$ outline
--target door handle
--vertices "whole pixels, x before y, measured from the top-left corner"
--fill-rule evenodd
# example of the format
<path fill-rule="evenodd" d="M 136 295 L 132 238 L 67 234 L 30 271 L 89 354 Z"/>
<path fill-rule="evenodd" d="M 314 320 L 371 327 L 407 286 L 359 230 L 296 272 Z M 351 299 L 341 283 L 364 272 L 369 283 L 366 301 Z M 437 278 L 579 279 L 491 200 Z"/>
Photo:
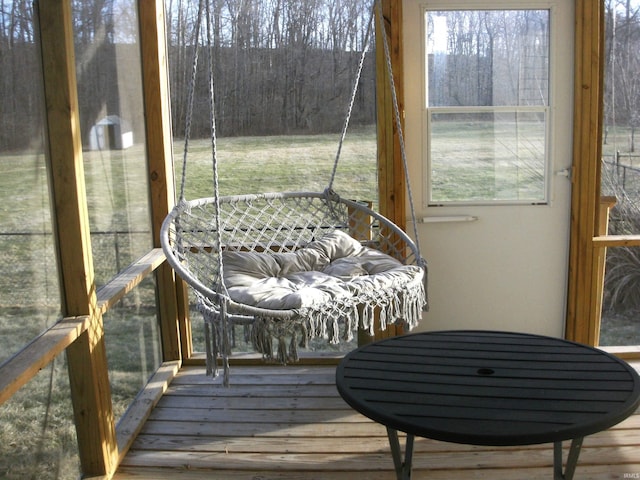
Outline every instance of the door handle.
<path fill-rule="evenodd" d="M 473 222 L 478 220 L 478 216 L 464 215 L 457 215 L 453 216 L 431 216 L 422 218 L 422 223 L 439 223 L 462 222 Z"/>

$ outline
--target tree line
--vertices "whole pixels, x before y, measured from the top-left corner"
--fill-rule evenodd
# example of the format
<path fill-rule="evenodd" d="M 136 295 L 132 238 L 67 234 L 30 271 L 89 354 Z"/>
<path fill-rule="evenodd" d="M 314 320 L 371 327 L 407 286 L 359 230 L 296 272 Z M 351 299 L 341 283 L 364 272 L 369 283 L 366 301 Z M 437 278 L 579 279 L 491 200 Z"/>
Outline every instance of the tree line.
<path fill-rule="evenodd" d="M 629 148 L 631 152 L 635 152 L 635 134 L 640 125 L 640 3 L 636 0 L 605 0 L 605 14 L 606 29 L 605 46 L 607 62 L 605 66 L 605 85 L 604 120 L 605 126 L 614 125 L 630 127 L 631 133 Z M 605 128 L 605 144 L 607 141 L 607 129 Z"/>
<path fill-rule="evenodd" d="M 217 124 L 220 135 L 250 135 L 304 133 L 319 133 L 339 130 L 343 123 L 366 34 L 370 13 L 369 1 L 359 0 L 226 0 L 212 4 L 210 52 L 204 50 L 196 86 L 196 107 L 194 111 L 194 134 L 204 134 L 208 123 L 207 95 L 208 79 L 205 58 L 212 57 Z M 194 39 L 197 3 L 183 0 L 169 0 L 167 6 L 171 51 L 169 56 L 175 133 L 180 134 L 184 129 L 187 98 L 191 81 L 191 68 L 195 44 L 207 45 L 203 38 Z M 371 53 L 367 58 L 353 114 L 354 123 L 373 124 L 375 115 L 374 58 Z M 204 34 L 204 24 L 201 28 L 201 38 Z"/>
<path fill-rule="evenodd" d="M 364 40 L 371 7 L 370 0 L 217 0 L 212 3 L 212 42 L 217 124 L 220 135 L 316 133 L 340 130 Z M 106 115 L 119 115 L 136 130 L 142 121 L 137 40 L 137 20 L 133 2 L 121 0 L 72 0 L 81 122 L 85 145 L 92 126 Z M 41 67 L 34 24 L 34 5 L 31 0 L 0 0 L 0 151 L 27 149 L 42 132 L 42 93 L 39 80 Z M 606 24 L 607 79 L 605 85 L 605 123 L 637 127 L 640 122 L 640 4 L 630 0 L 605 0 Z M 445 79 L 434 90 L 447 93 L 449 101 L 457 95 L 475 104 L 482 104 L 498 91 L 489 86 L 487 72 L 502 66 L 490 62 L 495 56 L 491 50 L 508 46 L 508 39 L 498 36 L 502 25 L 477 16 L 474 24 L 462 18 L 457 19 L 457 28 L 468 28 L 469 35 L 457 35 L 453 58 L 470 73 L 456 80 Z M 203 38 L 194 38 L 197 4 L 196 0 L 166 0 L 173 127 L 175 136 L 183 135 L 194 48 L 195 44 L 203 45 Z M 371 53 L 368 58 L 354 109 L 353 123 L 373 124 L 375 108 L 374 61 Z M 203 63 L 197 77 L 193 123 L 195 136 L 207 135 L 208 116 L 206 67 Z"/>

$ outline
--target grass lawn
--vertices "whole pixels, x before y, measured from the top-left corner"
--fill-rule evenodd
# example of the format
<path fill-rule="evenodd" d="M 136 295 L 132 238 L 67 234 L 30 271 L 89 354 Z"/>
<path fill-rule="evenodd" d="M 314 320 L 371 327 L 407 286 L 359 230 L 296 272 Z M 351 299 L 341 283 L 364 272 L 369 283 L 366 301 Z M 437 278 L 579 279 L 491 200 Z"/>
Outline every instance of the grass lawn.
<path fill-rule="evenodd" d="M 0 362 L 59 318 L 59 296 L 51 230 L 45 167 L 42 155 L 0 155 L 3 173 L 0 177 Z M 64 356 L 60 356 L 0 409 L 0 459 L 0 478 L 72 478 L 77 476 L 77 453 Z M 143 146 L 135 146 L 126 151 L 85 152 L 84 161 L 97 283 L 101 284 L 149 248 L 150 240 Z M 322 191 L 329 183 L 339 136 L 328 135 L 222 138 L 218 143 L 220 194 L 225 195 L 279 191 Z M 152 283 L 144 283 L 105 316 L 106 339 L 116 415 L 120 416 L 160 360 L 155 322 L 155 295 Z M 354 131 L 347 136 L 333 190 L 348 198 L 377 202 L 377 177 L 375 131 L 371 128 Z M 191 141 L 185 198 L 193 199 L 212 195 L 212 163 L 209 140 Z M 614 316 L 603 321 L 603 343 L 620 342 L 640 343 L 637 317 Z M 202 350 L 202 321 L 199 314 L 193 313 L 195 347 Z M 176 174 L 179 187 L 183 143 L 176 139 Z M 331 347 L 317 344 L 314 349 Z"/>
<path fill-rule="evenodd" d="M 219 187 L 221 195 L 292 191 L 323 191 L 329 184 L 338 146 L 339 135 L 334 134 L 319 135 L 222 138 L 217 141 L 217 156 L 219 168 Z M 376 148 L 374 130 L 370 128 L 358 130 L 348 134 L 342 150 L 333 190 L 348 198 L 377 201 L 377 185 Z M 213 196 L 213 163 L 210 142 L 206 140 L 190 141 L 187 163 L 185 198 L 190 199 Z M 182 173 L 182 163 L 184 144 L 177 139 L 174 144 L 177 184 L 178 190 Z"/>

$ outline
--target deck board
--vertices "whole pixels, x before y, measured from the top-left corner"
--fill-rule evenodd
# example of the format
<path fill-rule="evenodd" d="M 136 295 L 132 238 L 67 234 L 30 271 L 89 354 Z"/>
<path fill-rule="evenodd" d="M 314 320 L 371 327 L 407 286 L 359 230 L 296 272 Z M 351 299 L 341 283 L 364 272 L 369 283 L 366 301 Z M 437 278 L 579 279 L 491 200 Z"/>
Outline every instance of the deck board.
<path fill-rule="evenodd" d="M 222 388 L 220 381 L 207 378 L 201 367 L 186 367 L 180 371 L 146 423 L 119 467 L 114 479 L 195 480 L 203 479 L 248 480 L 301 480 L 316 479 L 339 480 L 393 480 L 395 476 L 385 429 L 352 410 L 339 397 L 334 384 L 335 366 L 233 367 L 230 388 Z M 454 444 L 418 438 L 415 447 L 413 479 L 441 480 L 457 478 L 498 480 L 505 479 L 547 480 L 552 478 L 553 452 L 550 444 L 519 447 L 486 447 Z M 640 415 L 637 413 L 612 429 L 586 438 L 575 476 L 576 480 L 594 480 L 640 478 Z"/>

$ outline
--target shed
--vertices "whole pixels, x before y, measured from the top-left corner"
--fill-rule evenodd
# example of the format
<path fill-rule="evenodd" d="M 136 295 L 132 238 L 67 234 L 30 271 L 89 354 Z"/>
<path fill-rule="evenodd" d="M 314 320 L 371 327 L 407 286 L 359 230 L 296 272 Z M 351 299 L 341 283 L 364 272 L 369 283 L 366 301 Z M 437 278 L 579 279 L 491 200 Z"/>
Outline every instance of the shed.
<path fill-rule="evenodd" d="M 129 148 L 133 145 L 133 133 L 126 123 L 118 115 L 109 115 L 100 120 L 91 128 L 90 133 L 89 146 L 90 150 L 121 150 Z"/>

